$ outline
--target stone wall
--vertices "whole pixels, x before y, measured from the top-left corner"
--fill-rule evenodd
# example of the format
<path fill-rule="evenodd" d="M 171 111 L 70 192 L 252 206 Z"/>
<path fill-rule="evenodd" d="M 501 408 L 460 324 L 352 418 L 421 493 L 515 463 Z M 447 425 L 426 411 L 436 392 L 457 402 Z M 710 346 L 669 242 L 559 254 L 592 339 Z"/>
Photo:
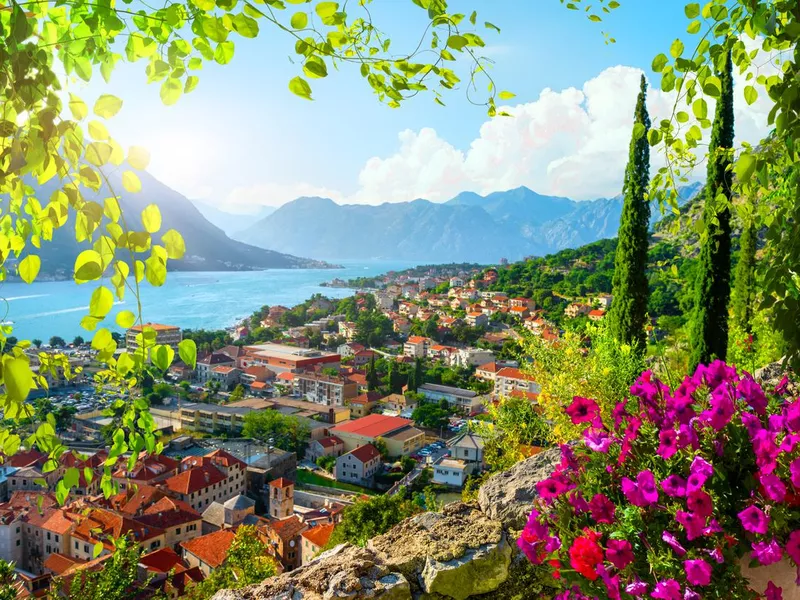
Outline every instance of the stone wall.
<path fill-rule="evenodd" d="M 456 503 L 448 505 L 439 513 L 424 513 L 405 520 L 388 532 L 371 540 L 366 548 L 341 545 L 323 554 L 306 566 L 250 587 L 235 591 L 225 590 L 216 594 L 212 600 L 324 600 L 347 599 L 416 600 L 465 600 L 469 598 L 482 598 L 496 600 L 525 600 L 539 597 L 538 580 L 531 581 L 530 565 L 517 550 L 515 540 L 531 509 L 537 482 L 547 477 L 559 459 L 559 449 L 553 449 L 520 462 L 508 471 L 492 477 L 481 487 L 478 502 L 474 504 Z"/>

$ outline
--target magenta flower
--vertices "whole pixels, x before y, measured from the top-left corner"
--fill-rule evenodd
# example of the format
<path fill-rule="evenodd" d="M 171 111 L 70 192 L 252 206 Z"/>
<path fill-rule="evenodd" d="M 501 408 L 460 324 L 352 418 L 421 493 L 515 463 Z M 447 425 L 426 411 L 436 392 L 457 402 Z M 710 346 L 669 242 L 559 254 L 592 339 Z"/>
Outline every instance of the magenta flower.
<path fill-rule="evenodd" d="M 774 472 L 777 466 L 777 459 L 780 454 L 780 449 L 775 443 L 775 434 L 762 428 L 753 436 L 752 443 L 753 451 L 756 457 L 756 463 L 762 473 L 767 474 Z"/>
<path fill-rule="evenodd" d="M 790 465 L 790 476 L 793 486 L 800 488 L 800 458 L 793 461 Z"/>
<path fill-rule="evenodd" d="M 761 387 L 753 378 L 749 373 L 745 373 L 737 387 L 737 393 L 739 397 L 744 399 L 758 414 L 765 414 L 768 403 L 766 396 Z"/>
<path fill-rule="evenodd" d="M 687 553 L 685 549 L 673 534 L 665 530 L 662 534 L 662 540 L 679 556 L 683 556 Z"/>
<path fill-rule="evenodd" d="M 800 433 L 800 401 L 797 400 L 787 405 L 785 411 L 786 421 L 786 425 L 791 432 L 796 433 Z"/>
<path fill-rule="evenodd" d="M 585 499 L 580 491 L 576 491 L 568 495 L 568 500 L 570 504 L 573 508 L 577 514 L 589 511 L 589 505 Z"/>
<path fill-rule="evenodd" d="M 751 506 L 738 513 L 738 516 L 745 530 L 751 533 L 762 534 L 762 535 L 767 533 L 769 523 L 769 519 L 762 510 L 755 506 Z"/>
<path fill-rule="evenodd" d="M 765 600 L 783 600 L 782 589 L 774 584 L 772 581 L 769 581 L 767 587 L 765 591 Z"/>
<path fill-rule="evenodd" d="M 774 387 L 774 393 L 781 396 L 787 393 L 788 389 L 789 382 L 788 378 L 785 374 L 779 383 Z"/>
<path fill-rule="evenodd" d="M 595 452 L 607 453 L 614 440 L 603 430 L 591 428 L 584 431 L 584 442 L 589 449 Z"/>
<path fill-rule="evenodd" d="M 709 517 L 713 512 L 713 503 L 709 494 L 701 490 L 697 490 L 690 493 L 687 498 L 687 508 L 701 517 Z"/>
<path fill-rule="evenodd" d="M 796 530 L 791 532 L 785 545 L 785 550 L 796 566 L 800 566 L 800 530 Z"/>
<path fill-rule="evenodd" d="M 580 466 L 575 456 L 573 449 L 568 444 L 561 444 L 560 447 L 561 459 L 560 466 L 561 470 L 578 470 Z"/>
<path fill-rule="evenodd" d="M 621 600 L 621 596 L 619 588 L 620 584 L 619 575 L 611 576 L 605 566 L 602 563 L 597 566 L 597 572 L 605 586 L 609 600 Z"/>
<path fill-rule="evenodd" d="M 626 477 L 622 478 L 622 489 L 624 494 L 632 504 L 642 507 L 648 506 L 658 500 L 658 491 L 655 484 L 655 479 L 653 473 L 648 470 L 640 472 L 637 476 L 637 481 L 635 482 Z"/>
<path fill-rule="evenodd" d="M 634 558 L 632 546 L 627 540 L 622 540 L 612 539 L 608 541 L 606 552 L 606 559 L 610 562 L 618 569 L 622 570 L 628 565 L 633 562 Z"/>
<path fill-rule="evenodd" d="M 685 528 L 688 540 L 691 541 L 703 535 L 703 531 L 706 519 L 694 513 L 680 510 L 676 512 L 675 520 Z"/>
<path fill-rule="evenodd" d="M 694 420 L 687 424 L 681 424 L 679 427 L 677 437 L 677 447 L 679 450 L 690 446 L 695 450 L 699 448 L 699 440 L 693 424 Z"/>
<path fill-rule="evenodd" d="M 547 479 L 541 481 L 536 484 L 537 490 L 540 496 L 547 501 L 551 501 L 554 500 L 565 493 L 568 489 L 563 477 L 559 474 L 556 474 Z"/>
<path fill-rule="evenodd" d="M 713 560 L 719 564 L 723 564 L 725 560 L 719 547 L 712 549 L 706 549 L 705 551 Z"/>
<path fill-rule="evenodd" d="M 787 491 L 786 487 L 782 480 L 777 475 L 773 474 L 762 474 L 760 477 L 760 481 L 766 495 L 772 501 L 780 503 L 784 501 Z"/>
<path fill-rule="evenodd" d="M 713 391 L 720 385 L 725 382 L 730 382 L 736 380 L 736 372 L 734 367 L 730 367 L 724 361 L 716 360 L 707 366 L 699 365 L 693 378 L 698 384 L 704 383 L 709 389 Z"/>
<path fill-rule="evenodd" d="M 680 585 L 675 579 L 667 579 L 656 584 L 655 588 L 650 597 L 662 600 L 681 600 Z"/>
<path fill-rule="evenodd" d="M 742 422 L 746 429 L 751 440 L 755 437 L 757 433 L 763 429 L 762 424 L 758 416 L 748 412 L 742 412 L 740 416 Z"/>
<path fill-rule="evenodd" d="M 688 424 L 692 419 L 696 417 L 696 413 L 692 407 L 695 401 L 693 397 L 689 394 L 680 396 L 678 391 L 676 395 L 667 400 L 667 415 L 670 421 L 682 424 Z"/>
<path fill-rule="evenodd" d="M 695 559 L 693 560 L 684 560 L 684 567 L 687 579 L 690 584 L 696 586 L 708 586 L 711 580 L 712 568 L 704 559 Z"/>
<path fill-rule="evenodd" d="M 605 495 L 597 493 L 589 503 L 589 510 L 593 519 L 598 523 L 613 524 L 615 520 L 615 506 Z"/>
<path fill-rule="evenodd" d="M 612 412 L 612 417 L 614 421 L 614 426 L 617 430 L 621 425 L 623 420 L 631 416 L 626 410 L 627 400 L 622 401 L 617 403 L 614 408 Z"/>
<path fill-rule="evenodd" d="M 687 587 L 684 591 L 683 600 L 702 600 L 701 595 L 695 591 Z"/>
<path fill-rule="evenodd" d="M 636 597 L 642 597 L 647 593 L 648 589 L 648 585 L 637 577 L 634 582 L 632 582 L 626 586 L 625 591 L 629 594 Z"/>
<path fill-rule="evenodd" d="M 690 466 L 690 473 L 697 473 L 703 476 L 707 479 L 713 475 L 714 469 L 710 463 L 700 456 L 696 456 L 693 460 Z"/>
<path fill-rule="evenodd" d="M 663 459 L 669 459 L 678 452 L 678 437 L 676 433 L 673 429 L 665 429 L 660 432 L 659 437 L 660 443 L 657 452 Z"/>
<path fill-rule="evenodd" d="M 727 385 L 721 385 L 712 391 L 709 409 L 700 414 L 701 419 L 710 425 L 717 431 L 722 430 L 730 421 L 735 411 L 735 405 Z"/>
<path fill-rule="evenodd" d="M 751 544 L 752 550 L 751 557 L 759 561 L 760 564 L 764 566 L 779 562 L 783 556 L 783 550 L 774 538 L 769 541 L 755 542 Z"/>
<path fill-rule="evenodd" d="M 686 480 L 677 475 L 674 474 L 669 476 L 661 482 L 661 487 L 668 496 L 673 497 L 684 497 L 686 494 Z"/>
<path fill-rule="evenodd" d="M 583 397 L 575 396 L 572 403 L 566 408 L 566 412 L 570 417 L 573 424 L 576 424 L 592 422 L 599 417 L 599 406 L 595 401 Z"/>

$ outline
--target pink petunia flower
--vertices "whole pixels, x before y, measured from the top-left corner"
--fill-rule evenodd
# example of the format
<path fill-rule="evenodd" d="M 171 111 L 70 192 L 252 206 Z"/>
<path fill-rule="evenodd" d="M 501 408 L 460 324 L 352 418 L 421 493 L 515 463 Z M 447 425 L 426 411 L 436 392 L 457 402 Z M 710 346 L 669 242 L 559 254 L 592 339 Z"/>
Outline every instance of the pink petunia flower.
<path fill-rule="evenodd" d="M 784 501 L 787 491 L 786 487 L 782 480 L 776 474 L 760 474 L 760 481 L 766 495 L 772 501 L 780 503 Z"/>
<path fill-rule="evenodd" d="M 680 510 L 676 512 L 675 520 L 685 528 L 687 535 L 687 539 L 691 541 L 703 535 L 703 527 L 704 529 L 706 519 L 694 513 Z"/>
<path fill-rule="evenodd" d="M 712 392 L 710 402 L 710 408 L 702 413 L 699 417 L 717 431 L 722 430 L 730 421 L 735 411 L 735 404 L 729 390 L 726 385 L 720 385 Z"/>
<path fill-rule="evenodd" d="M 765 394 L 761 387 L 748 372 L 744 374 L 737 387 L 737 395 L 742 398 L 759 414 L 763 415 L 766 411 L 768 402 Z"/>
<path fill-rule="evenodd" d="M 772 540 L 768 541 L 755 542 L 751 544 L 752 550 L 751 557 L 757 560 L 761 565 L 765 566 L 779 562 L 783 556 L 783 550 L 774 538 Z"/>
<path fill-rule="evenodd" d="M 709 517 L 713 512 L 713 502 L 709 494 L 701 490 L 697 490 L 690 493 L 687 498 L 687 508 L 701 517 Z"/>
<path fill-rule="evenodd" d="M 696 586 L 705 586 L 710 584 L 712 571 L 712 567 L 703 559 L 684 560 L 684 567 L 687 579 L 690 584 Z"/>
<path fill-rule="evenodd" d="M 588 423 L 593 422 L 599 415 L 599 406 L 595 401 L 583 397 L 575 396 L 572 403 L 566 408 L 566 412 L 570 417 L 573 424 Z"/>
<path fill-rule="evenodd" d="M 642 597 L 647 593 L 648 589 L 648 585 L 637 577 L 634 581 L 628 584 L 625 589 L 626 593 L 636 597 Z"/>
<path fill-rule="evenodd" d="M 738 516 L 744 529 L 749 532 L 759 534 L 766 534 L 769 526 L 769 518 L 762 510 L 755 506 L 751 506 L 738 513 Z"/>
<path fill-rule="evenodd" d="M 680 585 L 675 579 L 668 579 L 657 583 L 654 590 L 651 594 L 651 597 L 660 600 L 681 600 Z"/>
<path fill-rule="evenodd" d="M 790 476 L 792 484 L 796 487 L 800 488 L 800 458 L 796 458 L 790 465 Z"/>
<path fill-rule="evenodd" d="M 769 581 L 767 587 L 765 591 L 765 600 L 783 600 L 782 589 L 774 584 L 772 581 Z"/>
<path fill-rule="evenodd" d="M 613 539 L 608 541 L 606 552 L 606 559 L 610 562 L 618 569 L 622 570 L 634 560 L 632 545 L 626 540 L 619 540 Z"/>
<path fill-rule="evenodd" d="M 665 429 L 660 432 L 659 437 L 660 443 L 657 452 L 663 459 L 669 459 L 677 453 L 678 449 L 678 437 L 674 429 Z"/>
<path fill-rule="evenodd" d="M 673 534 L 665 530 L 662 534 L 662 539 L 666 544 L 672 548 L 675 553 L 679 556 L 683 556 L 687 553 L 685 549 Z"/>
<path fill-rule="evenodd" d="M 597 493 L 589 503 L 589 510 L 594 520 L 598 523 L 613 524 L 615 520 L 615 514 L 616 506 L 605 495 Z"/>
<path fill-rule="evenodd" d="M 800 530 L 795 530 L 790 533 L 785 545 L 785 550 L 796 566 L 800 566 Z"/>
<path fill-rule="evenodd" d="M 584 431 L 583 435 L 586 446 L 594 452 L 607 453 L 615 440 L 608 435 L 605 431 L 599 429 L 591 428 Z"/>
<path fill-rule="evenodd" d="M 677 475 L 674 474 L 669 476 L 661 482 L 661 487 L 668 496 L 673 497 L 684 497 L 686 494 L 686 480 Z"/>

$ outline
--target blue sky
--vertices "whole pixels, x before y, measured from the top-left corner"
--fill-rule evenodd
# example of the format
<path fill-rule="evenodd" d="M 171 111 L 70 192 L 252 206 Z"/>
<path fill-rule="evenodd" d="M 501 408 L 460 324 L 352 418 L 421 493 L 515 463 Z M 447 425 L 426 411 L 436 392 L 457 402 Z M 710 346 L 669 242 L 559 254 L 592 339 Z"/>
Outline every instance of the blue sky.
<path fill-rule="evenodd" d="M 432 96 L 423 94 L 394 110 L 380 104 L 352 66 L 314 83 L 314 102 L 299 99 L 288 92 L 287 83 L 298 71 L 290 37 L 262 23 L 261 35 L 252 41 L 236 37 L 236 55 L 229 66 L 205 65 L 198 88 L 169 108 L 160 103 L 157 85 L 145 85 L 144 63 L 121 66 L 109 86 L 92 82 L 88 95 L 109 91 L 124 98 L 124 109 L 110 124 L 111 132 L 124 144 L 144 145 L 152 150 L 151 172 L 183 194 L 241 211 L 254 204 L 279 204 L 299 194 L 328 193 L 337 200 L 376 203 L 426 196 L 439 201 L 463 187 L 486 192 L 522 184 L 546 188 L 538 191 L 585 197 L 605 196 L 615 188 L 616 174 L 595 191 L 589 186 L 578 190 L 527 173 L 547 162 L 549 174 L 579 153 L 600 154 L 579 128 L 598 129 L 604 115 L 580 115 L 567 131 L 539 132 L 570 121 L 559 114 L 574 114 L 588 99 L 561 94 L 570 87 L 579 90 L 609 68 L 620 66 L 649 70 L 653 56 L 667 49 L 686 26 L 682 0 L 627 0 L 601 24 L 589 22 L 582 13 L 566 10 L 557 0 L 456 0 L 451 8 L 465 13 L 477 8 L 480 23 L 487 19 L 502 28 L 500 34 L 482 29 L 488 53 L 496 62 L 492 74 L 499 87 L 517 93 L 511 104 L 530 104 L 531 110 L 540 111 L 542 91 L 548 88 L 557 93 L 561 108 L 553 108 L 552 116 L 534 117 L 535 125 L 526 125 L 524 147 L 554 145 L 549 154 L 525 154 L 528 163 L 509 164 L 514 158 L 504 154 L 504 177 L 472 179 L 467 172 L 481 156 L 465 156 L 487 122 L 485 108 L 468 103 L 462 89 L 449 93 L 446 109 L 434 104 Z M 375 0 L 372 11 L 376 23 L 383 24 L 398 51 L 415 43 L 425 24 L 425 15 L 408 0 Z M 619 102 L 628 115 L 635 99 L 632 71 L 616 71 L 605 76 L 594 93 L 612 108 Z M 441 166 L 409 184 L 422 170 L 419 166 L 441 160 Z M 608 151 L 626 151 L 620 122 L 616 145 Z M 606 45 L 601 34 L 606 29 L 616 38 L 616 44 Z M 595 113 L 607 111 L 597 103 Z M 406 146 L 397 137 L 403 132 Z"/>

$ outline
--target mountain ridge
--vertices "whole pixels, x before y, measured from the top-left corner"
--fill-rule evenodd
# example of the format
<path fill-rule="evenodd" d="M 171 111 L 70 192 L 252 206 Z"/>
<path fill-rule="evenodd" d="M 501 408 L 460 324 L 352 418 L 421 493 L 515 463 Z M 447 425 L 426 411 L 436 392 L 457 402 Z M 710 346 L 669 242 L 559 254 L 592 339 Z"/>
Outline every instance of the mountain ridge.
<path fill-rule="evenodd" d="M 292 254 L 309 254 L 330 260 L 376 258 L 445 262 L 462 261 L 489 263 L 505 258 L 513 261 L 529 256 L 538 256 L 616 236 L 623 203 L 622 196 L 577 202 L 565 197 L 542 195 L 523 186 L 509 190 L 482 195 L 470 191 L 464 192 L 445 202 L 437 203 L 422 199 L 399 203 L 385 203 L 378 205 L 338 204 L 329 198 L 303 197 L 293 200 L 243 231 L 234 234 L 234 238 L 258 246 L 269 243 L 272 248 Z M 700 183 L 681 188 L 681 201 L 686 202 L 700 189 Z M 653 224 L 659 219 L 658 211 L 654 209 Z"/>

